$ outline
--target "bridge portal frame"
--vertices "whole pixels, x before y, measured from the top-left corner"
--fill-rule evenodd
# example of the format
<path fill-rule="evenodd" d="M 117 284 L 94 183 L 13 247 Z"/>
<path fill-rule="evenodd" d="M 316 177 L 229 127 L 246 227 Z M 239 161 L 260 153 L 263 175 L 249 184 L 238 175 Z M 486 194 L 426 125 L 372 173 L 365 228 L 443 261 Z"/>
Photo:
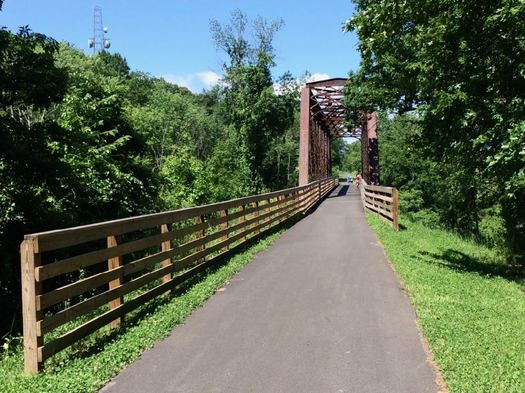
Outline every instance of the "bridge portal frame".
<path fill-rule="evenodd" d="M 344 88 L 347 78 L 334 78 L 325 80 L 306 83 L 301 92 L 300 117 L 299 179 L 299 185 L 304 185 L 310 182 L 330 176 L 332 172 L 331 161 L 331 142 L 340 137 L 353 137 L 361 139 L 362 153 L 362 176 L 368 184 L 379 184 L 379 156 L 377 132 L 377 114 L 364 114 L 362 122 L 349 130 L 345 123 Z"/>

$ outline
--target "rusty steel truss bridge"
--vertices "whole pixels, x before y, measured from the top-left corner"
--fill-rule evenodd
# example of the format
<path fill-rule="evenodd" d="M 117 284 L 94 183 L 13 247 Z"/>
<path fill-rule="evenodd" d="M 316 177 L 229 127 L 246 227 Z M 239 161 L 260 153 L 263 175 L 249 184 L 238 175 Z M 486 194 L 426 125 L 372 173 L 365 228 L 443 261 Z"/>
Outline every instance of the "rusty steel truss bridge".
<path fill-rule="evenodd" d="M 353 137 L 361 140 L 362 154 L 362 176 L 368 184 L 379 184 L 379 161 L 377 131 L 377 117 L 375 113 L 363 114 L 361 123 L 348 129 L 345 119 L 344 89 L 347 79 L 343 78 L 335 78 L 307 83 L 301 91 L 300 140 L 299 165 L 299 185 L 304 185 L 316 180 L 325 178 L 331 175 L 331 144 L 336 138 L 347 137 Z"/>

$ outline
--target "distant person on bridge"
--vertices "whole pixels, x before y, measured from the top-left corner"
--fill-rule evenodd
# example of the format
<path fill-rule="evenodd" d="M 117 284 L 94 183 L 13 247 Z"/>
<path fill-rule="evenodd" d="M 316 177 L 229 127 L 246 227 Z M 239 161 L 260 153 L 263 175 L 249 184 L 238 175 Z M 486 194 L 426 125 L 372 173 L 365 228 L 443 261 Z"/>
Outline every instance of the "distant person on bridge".
<path fill-rule="evenodd" d="M 359 174 L 357 174 L 356 177 L 356 186 L 359 187 L 361 179 L 361 175 Z"/>
<path fill-rule="evenodd" d="M 348 174 L 347 181 L 348 183 L 352 184 L 353 182 L 353 178 L 351 174 L 349 176 Z"/>

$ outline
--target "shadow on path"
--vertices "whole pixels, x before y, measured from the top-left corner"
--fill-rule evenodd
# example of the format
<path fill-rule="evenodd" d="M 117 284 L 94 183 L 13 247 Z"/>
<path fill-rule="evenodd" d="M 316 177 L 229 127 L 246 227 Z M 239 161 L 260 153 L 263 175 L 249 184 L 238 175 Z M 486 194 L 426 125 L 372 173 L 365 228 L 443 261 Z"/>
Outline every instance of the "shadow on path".
<path fill-rule="evenodd" d="M 329 198 L 333 198 L 337 197 L 346 196 L 348 192 L 349 188 L 349 185 L 342 185 L 338 190 L 336 189 L 332 194 L 327 197 Z"/>

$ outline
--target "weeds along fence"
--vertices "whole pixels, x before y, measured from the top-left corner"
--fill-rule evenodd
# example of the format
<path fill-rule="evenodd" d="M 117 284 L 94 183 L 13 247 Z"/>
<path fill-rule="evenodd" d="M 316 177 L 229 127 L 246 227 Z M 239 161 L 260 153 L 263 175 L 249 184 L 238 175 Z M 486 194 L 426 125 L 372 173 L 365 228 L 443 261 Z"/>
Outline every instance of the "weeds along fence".
<path fill-rule="evenodd" d="M 124 315 L 154 298 L 167 293 L 204 269 L 224 253 L 264 231 L 307 210 L 337 186 L 337 178 L 331 177 L 295 188 L 208 205 L 93 224 L 27 235 L 21 245 L 23 323 L 25 372 L 36 374 L 47 359 L 106 325 L 110 328 L 118 327 Z"/>
<path fill-rule="evenodd" d="M 363 180 L 361 180 L 360 189 L 361 197 L 364 209 L 372 212 L 391 224 L 394 230 L 399 230 L 399 205 L 398 192 L 397 188 L 380 186 L 369 185 Z"/>

